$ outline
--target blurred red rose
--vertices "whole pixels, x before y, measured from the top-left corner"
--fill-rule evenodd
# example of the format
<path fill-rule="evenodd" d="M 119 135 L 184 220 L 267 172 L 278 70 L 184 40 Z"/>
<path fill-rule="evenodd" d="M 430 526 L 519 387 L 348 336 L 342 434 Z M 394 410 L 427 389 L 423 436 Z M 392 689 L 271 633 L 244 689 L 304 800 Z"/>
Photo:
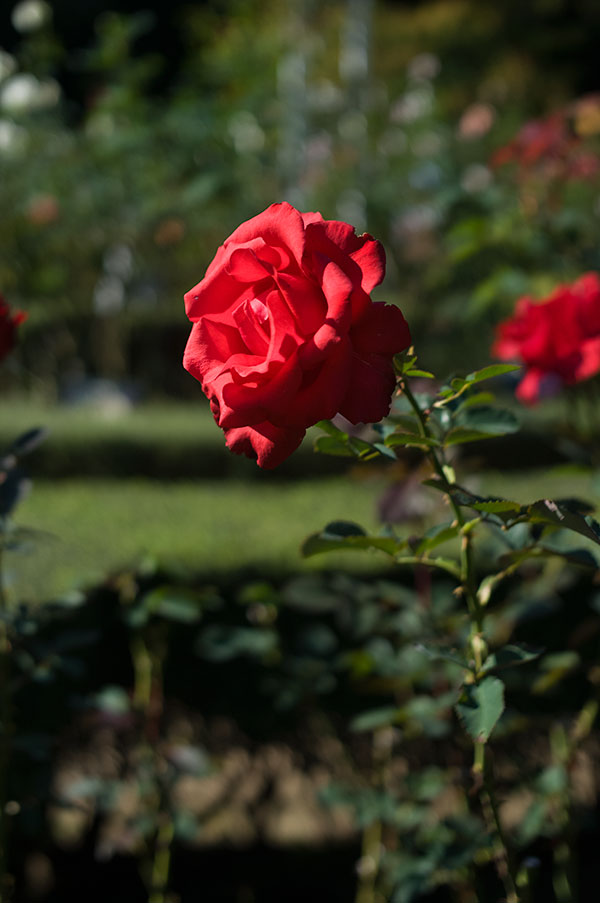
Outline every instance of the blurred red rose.
<path fill-rule="evenodd" d="M 546 117 L 527 122 L 510 142 L 496 151 L 489 162 L 495 167 L 514 162 L 523 175 L 538 173 L 548 179 L 571 180 L 587 180 L 595 177 L 600 169 L 600 160 L 594 151 L 585 149 L 581 139 L 592 134 L 596 120 L 592 120 L 592 112 L 598 115 L 597 105 L 598 101 L 595 96 L 582 99 Z"/>
<path fill-rule="evenodd" d="M 0 361 L 4 359 L 12 350 L 16 343 L 17 328 L 26 318 L 26 314 L 19 311 L 15 312 L 11 312 L 4 298 L 0 294 Z"/>
<path fill-rule="evenodd" d="M 514 315 L 499 325 L 492 353 L 497 359 L 522 361 L 525 372 L 516 394 L 524 402 L 533 403 L 545 394 L 549 394 L 564 384 L 569 385 L 585 380 L 600 371 L 600 279 L 597 273 L 587 273 L 572 284 L 559 286 L 547 299 L 537 303 L 528 297 L 521 298 L 517 303 Z"/>
<path fill-rule="evenodd" d="M 201 382 L 217 424 L 224 430 L 229 449 L 256 458 L 260 467 L 274 468 L 297 448 L 310 425 L 341 412 L 350 422 L 377 422 L 388 413 L 395 380 L 391 357 L 411 344 L 409 329 L 399 308 L 371 300 L 369 293 L 384 278 L 385 258 L 383 247 L 368 234 L 357 236 L 350 224 L 324 220 L 319 213 L 301 213 L 287 203 L 276 204 L 237 228 L 218 250 L 202 281 L 185 295 L 186 312 L 193 325 L 184 356 L 184 367 Z"/>

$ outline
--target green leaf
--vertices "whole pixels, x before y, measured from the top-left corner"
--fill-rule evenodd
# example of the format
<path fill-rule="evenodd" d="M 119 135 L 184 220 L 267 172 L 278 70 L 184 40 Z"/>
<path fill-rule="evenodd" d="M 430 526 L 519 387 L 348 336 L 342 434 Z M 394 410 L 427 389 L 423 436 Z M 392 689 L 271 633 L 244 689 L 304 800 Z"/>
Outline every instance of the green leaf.
<path fill-rule="evenodd" d="M 395 461 L 397 460 L 397 457 L 393 450 L 386 445 L 382 443 L 374 443 L 373 448 L 377 450 L 382 456 L 389 458 Z"/>
<path fill-rule="evenodd" d="M 538 545 L 533 545 L 520 549 L 516 549 L 501 556 L 499 560 L 499 564 L 503 569 L 511 565 L 534 558 L 549 558 L 558 557 L 577 567 L 589 568 L 594 570 L 598 568 L 598 562 L 589 550 L 585 549 L 556 549 Z"/>
<path fill-rule="evenodd" d="M 412 369 L 405 371 L 403 375 L 411 378 L 415 377 L 420 378 L 428 378 L 432 379 L 435 378 L 434 374 L 428 371 L 417 369 Z"/>
<path fill-rule="evenodd" d="M 390 537 L 384 537 L 352 534 L 344 536 L 338 536 L 324 532 L 313 534 L 306 539 L 301 548 L 302 556 L 307 557 L 328 552 L 343 550 L 362 550 L 375 549 L 381 551 L 394 557 L 400 549 L 406 544 Z"/>
<path fill-rule="evenodd" d="M 493 652 L 487 657 L 482 666 L 482 671 L 498 670 L 521 665 L 532 661 L 538 658 L 542 654 L 542 650 L 537 650 L 514 644 L 509 644 Z"/>
<path fill-rule="evenodd" d="M 330 436 L 346 440 L 348 439 L 348 433 L 345 432 L 336 427 L 330 420 L 320 420 L 315 425 L 316 427 L 322 430 Z"/>
<path fill-rule="evenodd" d="M 507 373 L 516 371 L 521 369 L 521 365 L 505 364 L 494 364 L 477 371 L 468 374 L 465 381 L 472 385 L 497 376 L 503 375 Z"/>
<path fill-rule="evenodd" d="M 336 539 L 341 537 L 343 538 L 351 536 L 366 536 L 366 531 L 359 525 L 353 522 L 339 521 L 334 521 L 326 525 L 321 535 L 325 538 L 329 538 Z"/>
<path fill-rule="evenodd" d="M 346 457 L 354 457 L 354 453 L 349 447 L 347 437 L 343 440 L 333 436 L 321 436 L 316 439 L 313 447 L 315 451 L 323 454 Z"/>
<path fill-rule="evenodd" d="M 371 731 L 397 723 L 399 711 L 397 707 L 382 707 L 364 712 L 353 718 L 350 724 L 350 730 L 358 732 Z"/>
<path fill-rule="evenodd" d="M 469 507 L 484 513 L 497 514 L 512 512 L 518 514 L 521 510 L 521 506 L 519 503 L 504 499 L 491 499 L 472 503 Z"/>
<path fill-rule="evenodd" d="M 46 439 L 49 434 L 49 430 L 45 427 L 37 427 L 29 430 L 22 434 L 13 442 L 8 450 L 8 453 L 17 457 L 27 454 L 34 450 L 40 443 Z"/>
<path fill-rule="evenodd" d="M 478 684 L 465 685 L 461 700 L 456 705 L 456 710 L 468 733 L 475 741 L 486 742 L 491 734 L 504 709 L 504 684 L 498 677 L 487 677 Z"/>
<path fill-rule="evenodd" d="M 526 510 L 529 522 L 542 523 L 556 528 L 567 529 L 580 534 L 600 545 L 600 524 L 588 515 L 582 515 L 575 510 L 567 503 L 555 501 L 548 499 L 542 499 L 528 506 Z"/>
<path fill-rule="evenodd" d="M 419 435 L 419 424 L 415 416 L 396 414 L 388 418 L 389 424 L 379 424 L 375 426 L 376 429 L 380 427 L 387 428 L 383 434 L 385 438 L 394 432 L 395 427 L 401 427 L 403 431 L 416 435 Z"/>
<path fill-rule="evenodd" d="M 520 425 L 516 416 L 508 410 L 488 405 L 481 405 L 465 409 L 456 415 L 455 421 L 458 426 L 491 435 L 505 435 L 518 431 Z"/>
<path fill-rule="evenodd" d="M 468 395 L 458 406 L 455 413 L 457 414 L 472 407 L 476 407 L 482 405 L 488 405 L 494 402 L 495 396 L 489 392 L 479 392 Z"/>
<path fill-rule="evenodd" d="M 438 525 L 427 532 L 417 545 L 413 547 L 416 555 L 421 555 L 446 542 L 455 538 L 460 534 L 461 528 L 461 524 L 453 524 L 449 525 Z"/>
<path fill-rule="evenodd" d="M 419 446 L 427 448 L 436 447 L 440 447 L 440 441 L 432 437 L 421 436 L 415 433 L 409 433 L 402 432 L 395 433 L 385 438 L 385 445 L 391 448 L 402 446 Z"/>

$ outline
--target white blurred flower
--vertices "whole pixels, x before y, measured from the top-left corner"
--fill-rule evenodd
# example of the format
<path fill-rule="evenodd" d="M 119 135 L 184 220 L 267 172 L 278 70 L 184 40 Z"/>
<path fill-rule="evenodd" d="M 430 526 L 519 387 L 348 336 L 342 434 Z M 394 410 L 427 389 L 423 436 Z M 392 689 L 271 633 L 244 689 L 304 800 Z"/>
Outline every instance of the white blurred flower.
<path fill-rule="evenodd" d="M 123 309 L 125 300 L 125 290 L 123 282 L 118 276 L 111 275 L 107 275 L 100 278 L 96 284 L 93 294 L 93 307 L 95 312 L 102 315 L 117 313 Z"/>
<path fill-rule="evenodd" d="M 492 174 L 489 168 L 482 164 L 475 163 L 468 166 L 463 172 L 460 183 L 463 190 L 469 193 L 476 193 L 485 189 L 492 183 Z"/>
<path fill-rule="evenodd" d="M 236 152 L 241 154 L 257 152 L 263 149 L 265 142 L 265 135 L 263 130 L 258 123 L 255 116 L 250 111 L 239 111 L 231 117 L 228 126 L 229 133 L 233 141 Z"/>
<path fill-rule="evenodd" d="M 15 58 L 10 54 L 1 48 L 0 49 L 0 81 L 2 81 L 15 72 L 17 66 Z"/>
<path fill-rule="evenodd" d="M 27 138 L 27 133 L 25 129 L 6 119 L 0 119 L 0 153 L 17 155 L 24 149 Z"/>
<path fill-rule="evenodd" d="M 105 272 L 122 280 L 126 280 L 130 278 L 133 272 L 133 256 L 129 247 L 124 244 L 116 244 L 107 249 L 103 258 L 103 267 Z"/>
<path fill-rule="evenodd" d="M 429 84 L 423 83 L 401 96 L 393 105 L 390 111 L 390 120 L 395 123 L 411 123 L 421 118 L 431 112 L 433 105 L 433 92 Z"/>
<path fill-rule="evenodd" d="M 11 21 L 14 28 L 19 32 L 24 33 L 34 31 L 46 24 L 50 19 L 52 15 L 52 11 L 50 6 L 42 0 L 23 0 L 15 6 L 11 15 Z"/>
<path fill-rule="evenodd" d="M 17 113 L 53 106 L 57 103 L 60 97 L 60 88 L 57 82 L 51 78 L 41 81 L 29 73 L 18 73 L 6 79 L 0 88 L 0 106 L 8 112 Z"/>

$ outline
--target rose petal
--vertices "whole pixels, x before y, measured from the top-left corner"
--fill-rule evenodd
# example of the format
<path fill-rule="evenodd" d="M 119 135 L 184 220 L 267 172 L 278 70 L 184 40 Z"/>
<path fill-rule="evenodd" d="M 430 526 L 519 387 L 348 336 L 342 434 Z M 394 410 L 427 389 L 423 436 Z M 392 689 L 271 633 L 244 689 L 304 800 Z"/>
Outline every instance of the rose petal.
<path fill-rule="evenodd" d="M 232 353 L 240 353 L 246 350 L 238 330 L 222 323 L 216 323 L 205 317 L 199 322 L 194 324 L 184 351 L 183 367 L 203 384 L 208 383 L 222 371 Z"/>
<path fill-rule="evenodd" d="M 411 342 L 410 330 L 406 321 L 399 308 L 382 302 L 374 302 L 367 310 L 361 319 L 353 326 L 350 334 L 353 345 L 357 353 L 378 353 L 392 356 L 408 347 Z"/>
<path fill-rule="evenodd" d="M 375 286 L 381 283 L 385 275 L 385 252 L 382 244 L 367 233 L 358 236 L 353 227 L 346 223 L 335 221 L 324 221 L 322 227 L 332 244 L 344 254 L 349 256 L 360 269 L 361 273 L 360 283 L 364 291 L 369 294 Z"/>
<path fill-rule="evenodd" d="M 296 321 L 300 333 L 304 336 L 312 336 L 323 323 L 326 315 L 327 305 L 320 287 L 305 276 L 287 273 L 276 273 L 276 279 L 284 299 Z"/>
<path fill-rule="evenodd" d="M 352 348 L 348 339 L 344 338 L 338 346 L 333 349 L 320 367 L 316 368 L 315 372 L 305 374 L 302 385 L 296 392 L 292 403 L 286 406 L 281 406 L 278 415 L 272 407 L 270 418 L 277 425 L 289 427 L 296 425 L 309 426 L 320 420 L 330 419 L 337 414 L 347 389 L 352 357 Z"/>
<path fill-rule="evenodd" d="M 581 345 L 581 359 L 575 370 L 573 382 L 587 379 L 600 372 L 600 337 L 587 340 Z"/>
<path fill-rule="evenodd" d="M 224 243 L 226 248 L 231 245 L 239 245 L 260 237 L 269 246 L 288 248 L 291 252 L 297 264 L 301 264 L 305 242 L 305 227 L 300 213 L 288 203 L 284 202 L 279 204 L 273 204 L 264 211 L 239 226 Z"/>
<path fill-rule="evenodd" d="M 355 355 L 352 359 L 350 376 L 346 394 L 338 411 L 353 424 L 362 423 L 377 423 L 390 412 L 391 397 L 395 384 L 395 377 L 391 363 L 383 364 L 381 358 L 375 354 L 371 360 L 362 359 Z"/>
<path fill-rule="evenodd" d="M 297 429 L 281 429 L 268 422 L 264 422 L 253 426 L 226 430 L 225 434 L 227 447 L 236 454 L 243 454 L 251 458 L 255 458 L 259 466 L 265 469 L 271 469 L 275 468 L 297 449 L 305 435 L 305 430 Z"/>
<path fill-rule="evenodd" d="M 301 383 L 302 373 L 294 353 L 276 372 L 263 382 L 257 381 L 250 381 L 240 384 L 232 381 L 223 386 L 220 426 L 226 429 L 243 426 L 257 421 L 270 419 L 271 411 L 280 412 L 292 403 Z"/>
<path fill-rule="evenodd" d="M 541 386 L 544 375 L 542 371 L 534 369 L 529 369 L 524 376 L 518 386 L 515 394 L 521 401 L 527 404 L 533 404 L 539 400 Z"/>

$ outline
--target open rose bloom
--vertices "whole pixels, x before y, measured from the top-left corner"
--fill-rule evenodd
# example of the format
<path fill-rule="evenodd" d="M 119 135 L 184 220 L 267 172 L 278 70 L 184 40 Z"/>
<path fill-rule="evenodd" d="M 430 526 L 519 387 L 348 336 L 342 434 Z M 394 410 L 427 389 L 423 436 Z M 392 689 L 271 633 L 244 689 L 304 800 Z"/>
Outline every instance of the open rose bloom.
<path fill-rule="evenodd" d="M 324 220 L 319 213 L 301 213 L 286 203 L 276 204 L 238 227 L 218 250 L 202 281 L 185 295 L 186 312 L 193 325 L 184 356 L 184 367 L 201 383 L 217 423 L 224 431 L 229 449 L 256 458 L 260 467 L 274 468 L 297 448 L 309 426 L 340 413 L 353 423 L 378 421 L 388 413 L 395 384 L 392 357 L 410 344 L 410 331 L 399 308 L 370 300 L 370 292 L 385 276 L 385 256 L 382 246 L 368 234 L 357 236 L 350 224 Z"/>
<path fill-rule="evenodd" d="M 513 316 L 499 325 L 491 354 L 503 360 L 523 362 L 525 372 L 516 394 L 523 402 L 532 403 L 563 385 L 571 385 L 589 378 L 600 371 L 600 279 L 596 273 L 588 273 L 572 284 L 559 286 L 544 302 L 536 302 L 528 297 L 521 298 L 518 302 Z"/>

